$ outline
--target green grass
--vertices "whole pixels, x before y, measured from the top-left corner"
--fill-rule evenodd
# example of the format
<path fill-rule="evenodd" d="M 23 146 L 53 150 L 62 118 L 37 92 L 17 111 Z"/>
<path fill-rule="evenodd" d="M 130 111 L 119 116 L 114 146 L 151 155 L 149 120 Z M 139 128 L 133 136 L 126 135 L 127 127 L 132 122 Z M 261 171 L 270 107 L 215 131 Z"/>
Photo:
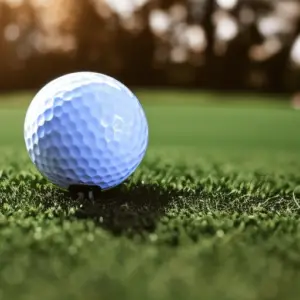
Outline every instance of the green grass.
<path fill-rule="evenodd" d="M 127 184 L 123 186 L 117 198 L 109 201 L 100 200 L 95 203 L 72 201 L 66 193 L 56 188 L 40 176 L 28 159 L 23 142 L 23 120 L 29 95 L 3 97 L 0 115 L 0 299 L 64 299 L 128 299 L 132 300 L 149 299 L 231 299 L 236 300 L 247 299 L 300 299 L 300 140 L 299 136 L 300 114 L 284 104 L 272 103 L 259 98 L 263 104 L 249 105 L 230 102 L 219 105 L 214 101 L 207 103 L 205 99 L 215 100 L 219 97 L 208 94 L 140 91 L 139 96 L 143 100 L 150 127 L 150 143 L 146 158 Z M 182 99 L 187 99 L 186 105 Z"/>

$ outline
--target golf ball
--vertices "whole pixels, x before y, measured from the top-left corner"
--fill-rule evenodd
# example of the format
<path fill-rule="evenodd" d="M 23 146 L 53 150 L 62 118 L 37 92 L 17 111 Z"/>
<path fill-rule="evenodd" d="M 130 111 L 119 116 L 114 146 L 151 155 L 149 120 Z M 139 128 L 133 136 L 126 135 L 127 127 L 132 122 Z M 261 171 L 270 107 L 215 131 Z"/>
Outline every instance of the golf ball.
<path fill-rule="evenodd" d="M 133 173 L 144 157 L 148 142 L 148 125 L 144 111 L 137 97 L 125 86 L 114 78 L 102 74 L 90 72 L 79 72 L 62 76 L 50 82 L 39 91 L 33 99 L 26 113 L 24 128 L 24 139 L 30 158 L 42 175 L 56 185 L 66 189 L 73 185 L 82 185 L 97 186 L 104 190 L 119 185 Z"/>

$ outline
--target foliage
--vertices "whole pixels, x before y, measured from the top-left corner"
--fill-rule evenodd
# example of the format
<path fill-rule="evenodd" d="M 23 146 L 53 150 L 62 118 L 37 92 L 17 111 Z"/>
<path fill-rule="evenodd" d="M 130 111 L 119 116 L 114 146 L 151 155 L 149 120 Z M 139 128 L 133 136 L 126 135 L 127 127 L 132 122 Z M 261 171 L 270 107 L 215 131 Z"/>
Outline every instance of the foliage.
<path fill-rule="evenodd" d="M 0 89 L 30 88 L 35 87 L 63 73 L 81 70 L 88 70 L 106 73 L 117 77 L 128 84 L 149 86 L 162 85 L 219 89 L 253 89 L 282 92 L 298 90 L 300 56 L 300 6 L 297 0 L 282 0 L 278 1 L 266 0 L 244 1 L 205 0 L 131 1 L 124 0 L 122 5 L 113 5 L 116 1 L 93 0 L 13 1 L 0 1 L 0 29 L 3 33 L 0 37 Z"/>

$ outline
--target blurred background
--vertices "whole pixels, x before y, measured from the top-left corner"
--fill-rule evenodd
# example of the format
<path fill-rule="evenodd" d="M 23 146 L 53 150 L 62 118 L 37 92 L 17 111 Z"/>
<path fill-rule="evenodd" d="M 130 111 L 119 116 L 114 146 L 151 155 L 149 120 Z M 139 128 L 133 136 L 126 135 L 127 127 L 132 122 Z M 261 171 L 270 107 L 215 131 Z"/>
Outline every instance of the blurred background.
<path fill-rule="evenodd" d="M 116 77 L 130 86 L 155 87 L 172 87 L 223 90 L 253 91 L 279 93 L 297 93 L 300 84 L 300 0 L 295 0 L 0 0 L 0 91 L 5 91 L 37 88 L 55 77 L 69 72 L 85 70 L 101 72 Z"/>

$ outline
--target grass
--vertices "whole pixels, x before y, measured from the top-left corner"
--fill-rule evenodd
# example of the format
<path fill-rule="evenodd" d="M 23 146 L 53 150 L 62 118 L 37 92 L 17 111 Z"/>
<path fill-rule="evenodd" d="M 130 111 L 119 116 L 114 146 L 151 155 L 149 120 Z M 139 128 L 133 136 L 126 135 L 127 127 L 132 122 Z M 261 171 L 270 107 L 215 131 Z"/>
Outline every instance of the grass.
<path fill-rule="evenodd" d="M 172 299 L 176 300 L 185 299 L 298 299 L 300 292 L 300 164 L 299 113 L 290 109 L 285 105 L 274 104 L 257 97 L 263 104 L 249 106 L 230 103 L 219 105 L 189 101 L 184 105 L 181 99 L 206 99 L 208 94 L 178 94 L 170 92 L 162 92 L 160 98 L 166 102 L 146 101 L 159 92 L 140 91 L 139 97 L 146 100 L 144 104 L 150 127 L 150 145 L 145 159 L 130 181 L 123 186 L 116 199 L 93 203 L 72 201 L 69 195 L 53 186 L 40 176 L 30 162 L 24 149 L 22 133 L 23 120 L 29 95 L 11 96 L 11 106 L 4 100 L 0 114 L 0 299 L 107 299 Z M 175 104 L 171 104 L 170 98 L 175 98 Z"/>

